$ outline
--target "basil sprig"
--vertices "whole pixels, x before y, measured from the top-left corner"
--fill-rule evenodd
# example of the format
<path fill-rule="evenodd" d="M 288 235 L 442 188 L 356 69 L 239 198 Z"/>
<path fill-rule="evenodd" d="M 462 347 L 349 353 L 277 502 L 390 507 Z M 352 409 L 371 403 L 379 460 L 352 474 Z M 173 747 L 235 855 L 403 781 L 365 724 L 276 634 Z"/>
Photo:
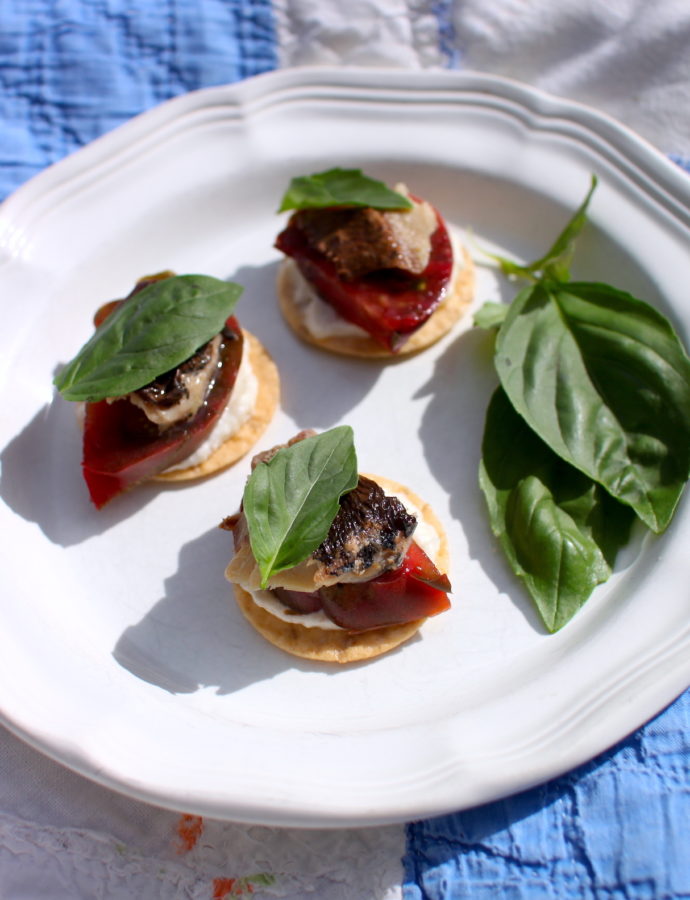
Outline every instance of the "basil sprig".
<path fill-rule="evenodd" d="M 606 284 L 568 281 L 568 267 L 574 240 L 584 223 L 591 192 L 546 256 L 526 267 L 501 260 L 504 272 L 529 278 L 533 284 L 520 292 L 502 315 L 494 304 L 474 319 L 482 327 L 497 327 L 494 361 L 501 385 L 487 412 L 479 480 L 488 505 L 492 530 L 499 539 L 514 571 L 524 581 L 548 630 L 560 629 L 587 600 L 596 584 L 609 577 L 617 549 L 625 543 L 631 522 L 636 517 L 657 534 L 667 529 L 690 473 L 690 361 L 668 320 L 649 304 Z"/>
<path fill-rule="evenodd" d="M 554 632 L 570 620 L 597 584 L 606 581 L 611 573 L 617 550 L 627 542 L 634 514 L 631 508 L 616 501 L 598 484 L 564 461 L 548 447 L 514 410 L 503 389 L 498 387 L 487 410 L 480 468 L 480 482 L 489 510 L 492 527 L 515 573 L 524 581 L 547 628 Z"/>
<path fill-rule="evenodd" d="M 587 221 L 587 209 L 597 185 L 597 178 L 593 174 L 589 190 L 580 206 L 545 255 L 528 265 L 522 265 L 499 256 L 493 256 L 499 263 L 504 274 L 511 276 L 522 277 L 532 281 L 546 278 L 565 282 L 569 281 L 569 268 L 574 252 L 576 239 Z"/>
<path fill-rule="evenodd" d="M 227 318 L 232 314 L 243 288 L 237 284 L 202 275 L 186 275 L 171 277 L 154 282 L 135 294 L 108 316 L 73 360 L 56 375 L 53 383 L 67 400 L 93 402 L 110 397 L 122 396 L 142 387 L 160 375 L 179 365 L 221 330 Z"/>
<path fill-rule="evenodd" d="M 357 463 L 352 430 L 349 426 L 339 426 L 328 431 L 305 439 L 281 450 L 269 461 L 258 464 L 248 480 L 243 497 L 243 509 L 247 522 L 251 547 L 262 577 L 262 588 L 266 587 L 272 576 L 303 561 L 323 542 L 338 511 L 340 496 L 355 488 L 358 478 Z"/>
<path fill-rule="evenodd" d="M 332 207 L 368 207 L 381 210 L 412 210 L 412 204 L 407 197 L 390 189 L 382 182 L 364 175 L 361 170 L 334 168 L 323 172 L 293 178 L 281 202 L 278 212 L 291 210 L 314 209 Z"/>

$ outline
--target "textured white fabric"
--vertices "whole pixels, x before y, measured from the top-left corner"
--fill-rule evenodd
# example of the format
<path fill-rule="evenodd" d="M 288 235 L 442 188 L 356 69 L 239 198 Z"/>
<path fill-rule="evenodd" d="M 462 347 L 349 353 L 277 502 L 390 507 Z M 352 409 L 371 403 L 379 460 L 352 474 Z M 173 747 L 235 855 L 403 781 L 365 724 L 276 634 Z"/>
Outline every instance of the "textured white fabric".
<path fill-rule="evenodd" d="M 5 900 L 131 900 L 219 900 L 238 895 L 305 900 L 358 900 L 363 897 L 396 900 L 400 897 L 401 859 L 404 848 L 404 832 L 401 826 L 366 829 L 315 830 L 281 829 L 226 823 L 179 814 L 134 801 L 84 779 L 34 751 L 0 727 L 0 899 Z M 236 894 L 232 893 L 229 879 L 235 879 Z"/>
<path fill-rule="evenodd" d="M 278 31 L 281 66 L 329 65 L 421 67 L 444 66 L 445 60 L 439 45 L 438 21 L 433 11 L 434 3 L 419 0 L 362 0 L 274 0 Z"/>
<path fill-rule="evenodd" d="M 453 4 L 453 25 L 463 67 L 504 75 L 593 106 L 614 116 L 668 153 L 687 153 L 690 142 L 690 8 L 687 0 L 656 0 L 652 3 L 635 0 L 583 0 L 560 2 L 547 0 L 464 0 Z"/>
<path fill-rule="evenodd" d="M 668 153 L 686 154 L 690 143 L 690 8 L 686 0 L 657 0 L 653 4 L 632 0 L 457 0 L 448 4 L 406 0 L 275 0 L 282 66 L 334 64 L 421 67 L 445 67 L 449 62 L 449 50 L 457 51 L 462 67 L 518 79 L 550 92 L 591 105 L 619 119 Z M 439 28 L 447 29 L 441 40 Z"/>

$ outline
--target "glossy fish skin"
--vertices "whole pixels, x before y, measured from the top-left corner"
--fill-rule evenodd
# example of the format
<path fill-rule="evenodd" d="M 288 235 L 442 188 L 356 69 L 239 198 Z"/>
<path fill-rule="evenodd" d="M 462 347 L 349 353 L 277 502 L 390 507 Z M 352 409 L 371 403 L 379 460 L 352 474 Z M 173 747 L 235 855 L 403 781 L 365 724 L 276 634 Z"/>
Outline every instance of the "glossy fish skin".
<path fill-rule="evenodd" d="M 313 554 L 314 558 L 324 566 L 327 575 L 341 581 L 369 579 L 400 566 L 410 545 L 417 522 L 416 518 L 407 511 L 399 499 L 387 496 L 377 483 L 361 475 L 355 489 L 341 498 L 339 511 L 332 524 L 326 539 Z"/>

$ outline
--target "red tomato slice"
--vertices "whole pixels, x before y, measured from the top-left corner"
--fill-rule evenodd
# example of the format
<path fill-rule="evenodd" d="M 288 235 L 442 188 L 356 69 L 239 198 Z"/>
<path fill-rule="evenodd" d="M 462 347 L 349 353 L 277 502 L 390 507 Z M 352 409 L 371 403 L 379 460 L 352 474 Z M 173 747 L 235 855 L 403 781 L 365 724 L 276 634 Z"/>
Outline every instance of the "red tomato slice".
<path fill-rule="evenodd" d="M 405 557 L 403 565 L 406 569 L 409 577 L 425 583 L 430 586 L 440 591 L 447 593 L 452 590 L 448 576 L 440 572 L 424 551 L 413 541 Z"/>
<path fill-rule="evenodd" d="M 309 245 L 303 232 L 291 222 L 276 240 L 276 248 L 294 259 L 304 277 L 324 301 L 328 303 L 345 319 L 363 328 L 378 343 L 393 353 L 399 351 L 407 339 L 429 318 L 446 294 L 453 268 L 453 251 L 448 231 L 440 215 L 436 211 L 438 226 L 431 239 L 431 255 L 426 269 L 419 276 L 393 269 L 381 270 L 352 281 L 345 281 L 338 276 L 334 264 L 324 255 Z"/>
<path fill-rule="evenodd" d="M 143 412 L 127 400 L 118 400 L 109 404 L 106 400 L 86 404 L 83 443 L 83 473 L 92 500 L 99 510 L 111 499 L 134 485 L 154 476 L 186 458 L 205 440 L 225 408 L 241 362 L 243 342 L 242 332 L 235 317 L 230 317 L 225 324 L 229 337 L 224 339 L 221 349 L 222 365 L 204 403 L 193 418 L 172 426 L 161 433 L 147 418 Z"/>
<path fill-rule="evenodd" d="M 307 614 L 321 610 L 322 606 L 321 599 L 318 592 L 304 592 L 280 588 L 275 588 L 271 591 L 281 602 L 294 611 L 303 614 Z"/>
<path fill-rule="evenodd" d="M 318 592 L 301 594 L 294 591 L 274 591 L 280 600 L 296 612 L 312 612 L 321 608 L 330 619 L 338 625 L 351 631 L 361 631 L 409 622 L 435 615 L 448 609 L 450 604 L 447 594 L 452 589 L 447 576 L 441 573 L 420 547 L 413 541 L 401 566 L 397 569 L 366 582 L 341 583 L 322 588 Z"/>

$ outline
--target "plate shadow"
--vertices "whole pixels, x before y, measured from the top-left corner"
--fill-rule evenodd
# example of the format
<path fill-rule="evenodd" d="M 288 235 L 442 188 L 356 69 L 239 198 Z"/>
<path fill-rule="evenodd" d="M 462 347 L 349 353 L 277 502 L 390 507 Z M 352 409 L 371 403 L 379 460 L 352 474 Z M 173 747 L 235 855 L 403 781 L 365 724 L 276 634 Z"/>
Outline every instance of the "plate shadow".
<path fill-rule="evenodd" d="M 494 333 L 474 327 L 458 336 L 436 361 L 431 377 L 416 393 L 415 398 L 431 397 L 420 422 L 419 435 L 430 470 L 448 493 L 451 516 L 462 524 L 468 542 L 470 555 L 477 562 L 498 591 L 507 595 L 537 632 L 547 633 L 525 592 L 520 588 L 490 528 L 488 514 L 478 480 L 485 412 L 492 394 L 498 383 L 492 364 Z"/>
<path fill-rule="evenodd" d="M 136 677 L 174 694 L 188 694 L 203 688 L 214 687 L 218 695 L 231 694 L 252 684 L 269 680 L 288 669 L 336 676 L 342 667 L 294 657 L 268 643 L 246 621 L 235 603 L 232 586 L 224 579 L 224 570 L 232 555 L 232 539 L 229 533 L 219 528 L 213 528 L 183 545 L 179 553 L 177 570 L 165 581 L 165 593 L 141 620 L 124 631 L 113 650 L 115 660 Z M 347 666 L 347 670 L 370 664 L 366 662 Z"/>
<path fill-rule="evenodd" d="M 30 421 L 1 451 L 0 498 L 20 517 L 39 526 L 50 542 L 65 547 L 76 545 L 89 538 L 103 533 L 119 522 L 133 515 L 147 504 L 160 488 L 150 484 L 123 496 L 99 511 L 91 503 L 81 473 L 81 440 L 73 408 L 56 394 L 50 404 L 45 404 Z"/>
<path fill-rule="evenodd" d="M 286 323 L 279 309 L 276 297 L 276 280 L 280 262 L 276 261 L 265 265 L 241 267 L 229 277 L 246 288 L 238 306 L 237 313 L 240 323 L 257 336 L 272 356 L 279 370 L 281 381 L 281 409 L 301 427 L 312 427 L 318 430 L 325 430 L 341 422 L 374 387 L 386 362 L 337 355 L 306 343 L 299 338 Z"/>

